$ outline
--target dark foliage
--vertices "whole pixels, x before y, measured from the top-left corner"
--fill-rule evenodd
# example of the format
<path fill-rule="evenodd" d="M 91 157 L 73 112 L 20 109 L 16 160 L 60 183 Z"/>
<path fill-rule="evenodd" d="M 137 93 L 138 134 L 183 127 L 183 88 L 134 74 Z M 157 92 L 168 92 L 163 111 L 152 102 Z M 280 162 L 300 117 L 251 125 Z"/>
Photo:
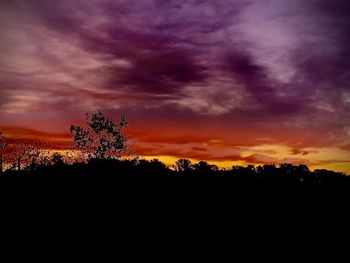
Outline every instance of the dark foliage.
<path fill-rule="evenodd" d="M 127 144 L 127 139 L 123 136 L 122 132 L 127 126 L 127 120 L 125 115 L 122 115 L 119 124 L 108 118 L 100 111 L 95 111 L 90 114 L 86 113 L 86 121 L 88 123 L 84 126 L 79 126 L 73 125 L 69 128 L 73 138 L 75 146 L 91 158 L 106 159 L 119 157 L 122 152 L 126 150 Z"/>
<path fill-rule="evenodd" d="M 274 165 L 266 165 L 257 167 L 251 166 L 244 167 L 236 166 L 229 170 L 222 170 L 217 167 L 202 161 L 197 164 L 187 166 L 188 162 L 186 161 L 186 169 L 181 169 L 173 170 L 166 167 L 167 166 L 158 160 L 150 160 L 152 161 L 133 159 L 135 160 L 99 159 L 91 159 L 86 163 L 65 164 L 61 156 L 55 153 L 50 164 L 38 164 L 33 171 L 33 168 L 19 171 L 15 170 L 7 170 L 2 176 L 19 177 L 68 177 L 72 178 L 81 177 L 111 178 L 130 177 L 141 177 L 145 178 L 150 177 L 160 177 L 167 178 L 171 177 L 186 178 L 226 178 L 235 183 L 262 184 L 287 184 L 296 185 L 341 184 L 350 182 L 350 177 L 344 174 L 326 170 L 318 170 L 311 172 L 306 165 L 295 166 L 291 164 L 283 164 L 278 167 Z M 184 158 L 176 164 L 185 164 Z"/>

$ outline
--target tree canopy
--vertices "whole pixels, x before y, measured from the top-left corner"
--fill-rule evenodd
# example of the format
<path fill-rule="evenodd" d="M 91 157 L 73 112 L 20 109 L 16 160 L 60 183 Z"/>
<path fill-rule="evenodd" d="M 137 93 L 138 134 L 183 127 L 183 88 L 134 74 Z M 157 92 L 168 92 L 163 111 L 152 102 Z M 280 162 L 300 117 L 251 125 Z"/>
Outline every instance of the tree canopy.
<path fill-rule="evenodd" d="M 119 123 L 118 123 L 113 120 L 108 118 L 100 111 L 94 111 L 91 113 L 86 113 L 86 125 L 80 126 L 73 125 L 69 128 L 72 135 L 75 146 L 90 158 L 107 159 L 119 158 L 123 152 L 127 149 L 127 138 L 123 134 L 123 130 L 127 127 L 128 123 L 125 115 L 121 115 Z"/>

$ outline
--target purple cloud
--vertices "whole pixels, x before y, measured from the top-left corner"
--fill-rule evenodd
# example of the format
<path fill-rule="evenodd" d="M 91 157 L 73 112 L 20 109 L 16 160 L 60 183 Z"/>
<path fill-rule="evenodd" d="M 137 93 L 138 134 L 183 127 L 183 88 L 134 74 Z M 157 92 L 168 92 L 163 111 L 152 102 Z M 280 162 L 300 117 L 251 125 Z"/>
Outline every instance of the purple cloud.
<path fill-rule="evenodd" d="M 285 0 L 190 0 L 184 1 L 142 0 L 59 0 L 55 1 L 33 0 L 9 0 L 0 2 L 0 59 L 0 113 L 2 125 L 21 123 L 34 120 L 42 122 L 53 121 L 74 120 L 83 112 L 92 108 L 101 108 L 112 113 L 124 111 L 140 126 L 148 122 L 163 124 L 170 119 L 184 129 L 197 130 L 211 122 L 221 132 L 218 136 L 230 140 L 225 134 L 235 129 L 256 131 L 251 136 L 251 140 L 258 144 L 258 137 L 266 139 L 271 143 L 292 143 L 302 140 L 304 144 L 329 145 L 343 147 L 350 144 L 349 130 L 350 116 L 350 48 L 348 44 L 350 39 L 350 6 L 347 0 Z M 316 136 L 322 134 L 324 142 L 317 142 Z M 279 135 L 272 131 L 279 128 Z"/>

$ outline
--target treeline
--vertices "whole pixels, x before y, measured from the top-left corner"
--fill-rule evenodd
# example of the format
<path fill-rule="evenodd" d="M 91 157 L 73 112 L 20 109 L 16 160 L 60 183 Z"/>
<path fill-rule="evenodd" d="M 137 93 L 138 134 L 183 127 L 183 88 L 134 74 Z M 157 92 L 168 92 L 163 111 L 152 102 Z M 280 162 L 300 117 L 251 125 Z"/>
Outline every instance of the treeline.
<path fill-rule="evenodd" d="M 188 159 L 182 159 L 176 162 L 174 166 L 170 168 L 158 160 L 146 160 L 137 158 L 128 160 L 106 159 L 91 159 L 85 163 L 78 163 L 68 164 L 64 162 L 62 156 L 57 154 L 52 157 L 51 163 L 44 163 L 33 166 L 29 166 L 21 170 L 10 169 L 5 171 L 2 176 L 7 176 L 14 177 L 18 176 L 41 177 L 95 177 L 106 178 L 129 177 L 223 177 L 241 183 L 267 183 L 290 184 L 338 184 L 350 182 L 350 178 L 342 173 L 325 170 L 320 170 L 310 171 L 308 167 L 303 165 L 282 164 L 278 166 L 274 165 L 265 165 L 256 167 L 252 166 L 243 167 L 241 166 L 234 166 L 230 169 L 220 169 L 216 166 L 203 161 L 193 164 Z"/>
<path fill-rule="evenodd" d="M 50 146 L 42 143 L 24 139 L 9 143 L 0 131 L 0 176 L 26 176 L 77 177 L 81 176 L 100 177 L 173 177 L 222 177 L 229 178 L 238 182 L 261 183 L 312 184 L 339 183 L 350 182 L 350 178 L 344 174 L 326 170 L 317 170 L 313 172 L 305 165 L 282 164 L 278 166 L 274 165 L 265 165 L 256 167 L 250 165 L 246 167 L 234 166 L 230 169 L 220 169 L 215 165 L 211 165 L 204 161 L 194 164 L 188 159 L 179 159 L 172 167 L 168 167 L 159 160 L 148 161 L 137 157 L 133 158 L 125 158 L 128 154 L 127 137 L 123 135 L 123 130 L 129 125 L 126 118 L 123 114 L 118 123 L 106 117 L 99 111 L 95 111 L 90 114 L 86 114 L 86 126 L 71 125 L 70 129 L 73 139 L 74 147 L 64 153 L 52 153 Z"/>

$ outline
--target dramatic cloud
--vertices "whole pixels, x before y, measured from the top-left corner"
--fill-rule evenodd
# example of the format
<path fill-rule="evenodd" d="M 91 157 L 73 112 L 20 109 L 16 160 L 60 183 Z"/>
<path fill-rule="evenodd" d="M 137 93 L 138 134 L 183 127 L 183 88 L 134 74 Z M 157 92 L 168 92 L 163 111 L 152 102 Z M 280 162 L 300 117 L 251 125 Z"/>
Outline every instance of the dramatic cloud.
<path fill-rule="evenodd" d="M 147 0 L 59 0 L 55 1 L 33 0 L 2 0 L 0 6 L 0 126 L 7 127 L 7 135 L 15 135 L 19 127 L 32 129 L 50 134 L 65 133 L 69 124 L 79 121 L 85 111 L 98 108 L 114 116 L 125 111 L 131 122 L 130 135 L 134 138 L 141 155 L 184 157 L 198 159 L 260 163 L 287 161 L 315 164 L 343 163 L 350 159 L 350 22 L 350 5 L 347 0 L 284 0 L 187 0 L 179 1 Z M 333 153 L 337 151 L 336 157 L 328 155 L 327 160 L 321 159 L 315 152 L 327 151 Z M 275 149 L 261 152 L 253 147 L 268 147 Z"/>

